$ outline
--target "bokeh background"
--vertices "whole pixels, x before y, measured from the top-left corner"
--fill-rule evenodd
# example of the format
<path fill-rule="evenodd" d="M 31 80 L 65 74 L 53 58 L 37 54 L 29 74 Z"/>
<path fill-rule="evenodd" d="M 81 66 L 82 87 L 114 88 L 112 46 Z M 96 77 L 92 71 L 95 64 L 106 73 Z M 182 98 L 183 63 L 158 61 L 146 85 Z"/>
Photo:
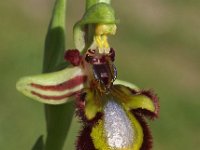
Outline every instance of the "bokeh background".
<path fill-rule="evenodd" d="M 194 150 L 199 149 L 200 137 L 200 34 L 200 1 L 196 0 L 113 0 L 113 6 L 116 11 L 117 18 L 120 19 L 117 35 L 110 38 L 110 43 L 116 50 L 116 65 L 118 69 L 118 78 L 129 81 L 145 89 L 154 89 L 160 98 L 161 111 L 159 119 L 153 122 L 149 121 L 154 139 L 154 150 Z M 41 134 L 45 134 L 45 122 L 43 104 L 31 100 L 25 97 L 16 91 L 15 86 L 16 81 L 22 76 L 41 73 L 44 40 L 53 7 L 54 0 L 1 0 L 0 3 L 0 103 L 0 150 L 30 150 L 36 139 Z M 84 10 L 84 4 L 83 0 L 69 0 L 68 4 L 67 27 L 67 48 L 74 48 L 72 40 L 72 27 L 75 22 L 79 20 Z M 69 133 L 68 141 L 65 145 L 65 150 L 74 150 L 74 140 L 77 134 L 78 126 L 74 119 L 73 128 Z"/>

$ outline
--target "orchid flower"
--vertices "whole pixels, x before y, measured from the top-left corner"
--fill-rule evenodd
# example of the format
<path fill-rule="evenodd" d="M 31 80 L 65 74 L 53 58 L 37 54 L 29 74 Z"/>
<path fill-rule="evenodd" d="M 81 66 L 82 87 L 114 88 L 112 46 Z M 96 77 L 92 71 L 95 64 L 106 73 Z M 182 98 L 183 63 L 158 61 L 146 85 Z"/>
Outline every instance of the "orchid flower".
<path fill-rule="evenodd" d="M 117 79 L 117 70 L 114 64 L 115 56 L 115 51 L 110 45 L 108 41 L 108 35 L 113 35 L 116 31 L 116 21 L 113 10 L 109 4 L 105 3 L 99 3 L 90 7 L 90 8 L 81 20 L 74 26 L 74 36 L 76 49 L 67 50 L 64 55 L 65 60 L 71 64 L 71 65 L 62 70 L 55 72 L 21 78 L 17 83 L 17 89 L 25 95 L 40 102 L 53 105 L 58 105 L 69 102 L 73 96 L 76 103 L 76 114 L 81 119 L 83 126 L 76 143 L 76 150 L 148 150 L 152 148 L 152 137 L 148 127 L 144 119 L 144 116 L 154 120 L 158 115 L 159 110 L 158 97 L 151 91 L 141 90 L 131 83 Z M 93 34 L 92 39 L 86 39 L 84 36 L 84 32 L 89 29 L 87 25 L 91 25 Z M 85 42 L 87 40 L 90 42 Z"/>

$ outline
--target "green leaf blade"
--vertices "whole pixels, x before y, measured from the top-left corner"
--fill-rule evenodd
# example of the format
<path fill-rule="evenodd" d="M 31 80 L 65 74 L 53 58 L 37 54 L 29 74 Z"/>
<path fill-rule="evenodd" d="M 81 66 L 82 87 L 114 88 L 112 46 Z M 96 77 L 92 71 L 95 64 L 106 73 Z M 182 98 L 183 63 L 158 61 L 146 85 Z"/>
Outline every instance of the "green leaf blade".
<path fill-rule="evenodd" d="M 64 55 L 65 45 L 65 28 L 66 10 L 66 6 L 67 0 L 56 0 L 54 9 L 51 20 L 46 37 L 45 44 L 44 58 L 43 65 L 43 71 L 44 73 L 56 71 L 61 64 L 63 64 L 64 60 L 63 53 Z M 47 126 L 47 136 L 45 146 L 45 150 L 62 150 L 65 140 L 67 136 L 68 132 L 70 126 L 74 111 L 73 104 L 71 103 L 66 103 L 66 104 L 55 106 L 49 105 L 45 105 L 46 122 Z"/>
<path fill-rule="evenodd" d="M 57 0 L 55 4 L 54 10 L 53 13 L 46 37 L 45 42 L 44 60 L 43 65 L 43 72 L 50 72 L 55 71 L 58 66 L 62 63 L 64 59 L 63 56 L 65 48 L 65 22 L 66 14 L 65 16 L 66 10 L 66 1 L 68 0 Z"/>
<path fill-rule="evenodd" d="M 31 150 L 44 150 L 44 144 L 43 139 L 43 135 L 41 135 L 37 140 L 35 144 Z"/>

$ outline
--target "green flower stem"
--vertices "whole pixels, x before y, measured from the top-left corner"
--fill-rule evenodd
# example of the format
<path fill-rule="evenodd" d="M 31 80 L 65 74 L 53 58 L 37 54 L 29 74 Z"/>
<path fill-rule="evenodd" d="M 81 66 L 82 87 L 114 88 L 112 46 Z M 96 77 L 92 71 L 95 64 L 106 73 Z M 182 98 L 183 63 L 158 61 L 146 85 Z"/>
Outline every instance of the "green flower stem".
<path fill-rule="evenodd" d="M 57 70 L 59 65 L 63 62 L 63 56 L 65 48 L 65 20 L 66 6 L 67 0 L 56 0 L 56 1 L 53 13 L 47 34 L 45 42 L 45 50 L 44 54 L 43 71 L 44 73 L 51 72 Z M 63 146 L 70 126 L 72 119 L 74 111 L 72 102 L 61 105 L 54 106 L 52 105 L 45 105 L 46 122 L 47 128 L 47 134 L 45 146 L 45 150 L 61 150 Z"/>

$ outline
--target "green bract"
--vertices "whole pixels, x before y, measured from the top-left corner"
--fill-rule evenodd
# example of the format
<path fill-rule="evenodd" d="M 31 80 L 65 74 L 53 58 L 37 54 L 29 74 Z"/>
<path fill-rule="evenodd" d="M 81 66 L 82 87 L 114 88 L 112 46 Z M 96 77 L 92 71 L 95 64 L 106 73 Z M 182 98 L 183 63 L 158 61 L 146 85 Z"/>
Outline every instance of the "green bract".
<path fill-rule="evenodd" d="M 113 24 L 117 22 L 115 18 L 114 10 L 113 9 L 109 4 L 105 3 L 98 3 L 90 7 L 84 15 L 82 19 L 78 22 L 79 25 L 92 24 Z"/>
<path fill-rule="evenodd" d="M 109 4 L 105 3 L 101 2 L 103 3 L 99 3 L 95 4 L 88 8 L 88 9 L 85 13 L 83 17 L 80 21 L 75 24 L 74 29 L 74 42 L 77 49 L 81 51 L 85 48 L 86 48 L 86 41 L 85 37 L 87 33 L 85 31 L 85 27 L 90 24 L 91 25 L 89 30 L 91 30 L 88 32 L 93 32 L 92 34 L 94 34 L 93 28 L 94 29 L 94 24 L 113 24 L 117 23 L 117 19 L 116 21 L 114 11 L 113 9 Z M 87 41 L 90 42 L 91 42 L 92 41 Z M 90 45 L 92 43 L 88 44 Z M 93 29 L 91 29 L 92 27 Z"/>

